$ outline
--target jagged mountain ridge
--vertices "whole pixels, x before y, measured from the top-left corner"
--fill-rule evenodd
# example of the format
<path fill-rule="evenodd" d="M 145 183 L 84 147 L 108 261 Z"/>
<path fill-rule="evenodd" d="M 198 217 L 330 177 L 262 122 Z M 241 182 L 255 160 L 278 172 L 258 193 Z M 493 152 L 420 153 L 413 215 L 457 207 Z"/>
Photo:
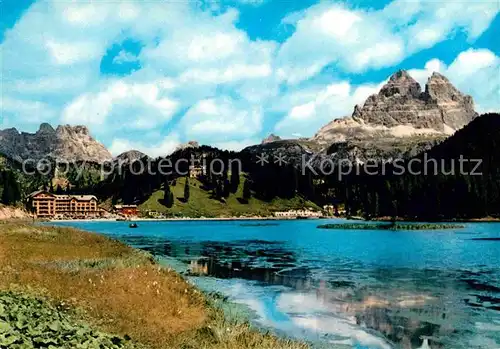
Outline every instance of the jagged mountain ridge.
<path fill-rule="evenodd" d="M 474 110 L 474 105 L 472 97 L 463 94 L 452 85 L 447 78 L 435 71 L 428 80 L 423 93 L 420 85 L 406 71 L 397 71 L 389 80 L 387 84 L 383 86 L 379 93 L 369 97 L 361 108 L 356 106 L 352 117 L 356 120 L 362 120 L 366 123 L 391 127 L 408 124 L 418 129 L 433 129 L 440 132 L 445 132 L 447 128 L 455 131 L 466 125 L 478 115 Z"/>
<path fill-rule="evenodd" d="M 474 110 L 473 97 L 463 94 L 451 84 L 447 78 L 436 72 L 430 76 L 423 92 L 419 83 L 405 71 L 401 70 L 392 75 L 378 93 L 368 97 L 362 106 L 356 105 L 351 116 L 336 119 L 324 126 L 311 139 L 288 140 L 285 147 L 283 141 L 267 141 L 266 146 L 260 145 L 248 147 L 243 151 L 257 154 L 263 151 L 274 154 L 282 151 L 296 162 L 299 148 L 303 149 L 300 155 L 308 156 L 308 152 L 319 152 L 318 159 L 328 157 L 337 160 L 345 158 L 359 162 L 364 162 L 368 159 L 376 159 L 391 160 L 395 158 L 413 156 L 422 151 L 427 150 L 476 118 L 478 114 Z M 289 154 L 287 149 L 293 149 L 293 153 Z"/>
<path fill-rule="evenodd" d="M 477 117 L 472 97 L 463 94 L 455 88 L 447 78 L 440 74 L 435 72 L 429 78 L 424 90 L 422 93 L 420 84 L 405 71 L 398 71 L 390 77 L 389 81 L 384 85 L 378 93 L 370 96 L 362 106 L 356 105 L 351 116 L 334 120 L 320 129 L 313 139 L 320 143 L 342 142 L 351 139 L 361 139 L 387 137 L 395 137 L 400 138 L 418 135 L 425 136 L 450 135 L 470 122 Z"/>
<path fill-rule="evenodd" d="M 61 125 L 54 129 L 49 123 L 42 123 L 38 131 L 34 133 L 20 132 L 14 128 L 0 130 L 0 152 L 8 157 L 20 161 L 31 159 L 35 161 L 45 158 L 51 158 L 62 161 L 83 161 L 101 163 L 112 160 L 112 155 L 104 146 L 93 138 L 86 126 L 79 126 Z"/>

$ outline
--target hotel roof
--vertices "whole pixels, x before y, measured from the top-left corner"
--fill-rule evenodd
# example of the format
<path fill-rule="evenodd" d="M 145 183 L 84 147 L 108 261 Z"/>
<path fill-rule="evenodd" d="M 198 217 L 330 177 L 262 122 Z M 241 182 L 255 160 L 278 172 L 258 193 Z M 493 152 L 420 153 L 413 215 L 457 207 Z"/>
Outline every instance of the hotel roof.
<path fill-rule="evenodd" d="M 37 190 L 39 191 L 35 191 L 28 195 L 28 197 L 33 197 L 42 193 L 50 195 L 58 199 L 62 200 L 66 200 L 75 199 L 79 201 L 89 201 L 93 199 L 97 201 L 97 197 L 93 195 L 56 195 L 44 190 Z"/>

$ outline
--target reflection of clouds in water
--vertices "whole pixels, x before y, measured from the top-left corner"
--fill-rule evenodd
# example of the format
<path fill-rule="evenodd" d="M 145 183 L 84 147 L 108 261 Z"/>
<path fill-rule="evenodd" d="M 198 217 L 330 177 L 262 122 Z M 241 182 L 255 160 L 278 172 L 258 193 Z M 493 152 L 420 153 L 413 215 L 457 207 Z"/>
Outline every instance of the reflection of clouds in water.
<path fill-rule="evenodd" d="M 356 323 L 356 318 L 352 316 L 339 317 L 339 313 L 335 314 L 330 312 L 332 308 L 319 299 L 314 294 L 296 293 L 284 293 L 279 298 L 277 306 L 282 311 L 291 315 L 293 323 L 299 327 L 308 330 L 321 336 L 328 335 L 334 335 L 340 339 L 329 341 L 338 344 L 361 345 L 367 348 L 387 349 L 391 349 L 391 345 L 382 339 L 362 330 Z"/>
<path fill-rule="evenodd" d="M 233 301 L 247 305 L 255 313 L 258 318 L 257 321 L 263 326 L 276 328 L 282 331 L 289 332 L 292 328 L 293 324 L 289 316 L 285 313 L 278 310 L 275 305 L 276 298 L 283 289 L 282 287 L 272 287 L 263 288 L 255 285 L 251 282 L 240 281 L 236 281 L 227 286 L 224 293 L 230 296 Z"/>
<path fill-rule="evenodd" d="M 478 335 L 469 341 L 469 345 L 472 347 L 483 348 L 500 349 L 500 342 L 498 342 L 492 339 L 483 337 Z"/>
<path fill-rule="evenodd" d="M 324 303 L 313 294 L 288 292 L 281 287 L 261 287 L 252 283 L 239 280 L 231 283 L 226 283 L 224 293 L 229 295 L 233 301 L 244 304 L 254 311 L 261 326 L 272 327 L 289 335 L 314 341 L 329 338 L 330 348 L 392 349 L 390 345 L 382 339 L 365 331 L 356 324 L 355 316 L 348 316 L 344 318 L 338 317 L 331 312 L 326 313 Z"/>
<path fill-rule="evenodd" d="M 469 344 L 472 347 L 485 348 L 500 349 L 500 320 L 492 320 L 492 323 L 476 322 L 475 324 L 475 328 L 477 331 L 476 335 L 470 339 Z M 491 335 L 492 332 L 497 334 L 496 336 L 496 340 L 492 338 L 488 338 L 487 335 Z"/>

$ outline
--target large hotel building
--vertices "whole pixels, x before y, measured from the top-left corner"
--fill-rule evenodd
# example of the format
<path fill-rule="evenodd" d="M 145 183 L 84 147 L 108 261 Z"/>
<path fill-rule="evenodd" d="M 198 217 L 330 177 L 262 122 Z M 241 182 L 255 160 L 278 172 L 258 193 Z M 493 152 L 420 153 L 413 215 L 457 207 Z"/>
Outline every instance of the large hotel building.
<path fill-rule="evenodd" d="M 28 205 L 37 218 L 86 218 L 97 217 L 101 215 L 102 211 L 98 206 L 96 197 L 92 195 L 58 195 L 45 191 L 37 191 L 29 195 L 28 200 Z"/>

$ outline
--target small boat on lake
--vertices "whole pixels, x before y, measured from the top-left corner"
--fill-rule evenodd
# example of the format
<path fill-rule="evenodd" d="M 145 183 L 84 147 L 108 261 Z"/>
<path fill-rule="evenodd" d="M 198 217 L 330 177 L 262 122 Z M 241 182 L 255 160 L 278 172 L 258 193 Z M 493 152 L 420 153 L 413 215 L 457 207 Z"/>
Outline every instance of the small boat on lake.
<path fill-rule="evenodd" d="M 129 226 L 129 228 L 138 228 L 138 225 L 135 223 L 130 223 Z"/>

